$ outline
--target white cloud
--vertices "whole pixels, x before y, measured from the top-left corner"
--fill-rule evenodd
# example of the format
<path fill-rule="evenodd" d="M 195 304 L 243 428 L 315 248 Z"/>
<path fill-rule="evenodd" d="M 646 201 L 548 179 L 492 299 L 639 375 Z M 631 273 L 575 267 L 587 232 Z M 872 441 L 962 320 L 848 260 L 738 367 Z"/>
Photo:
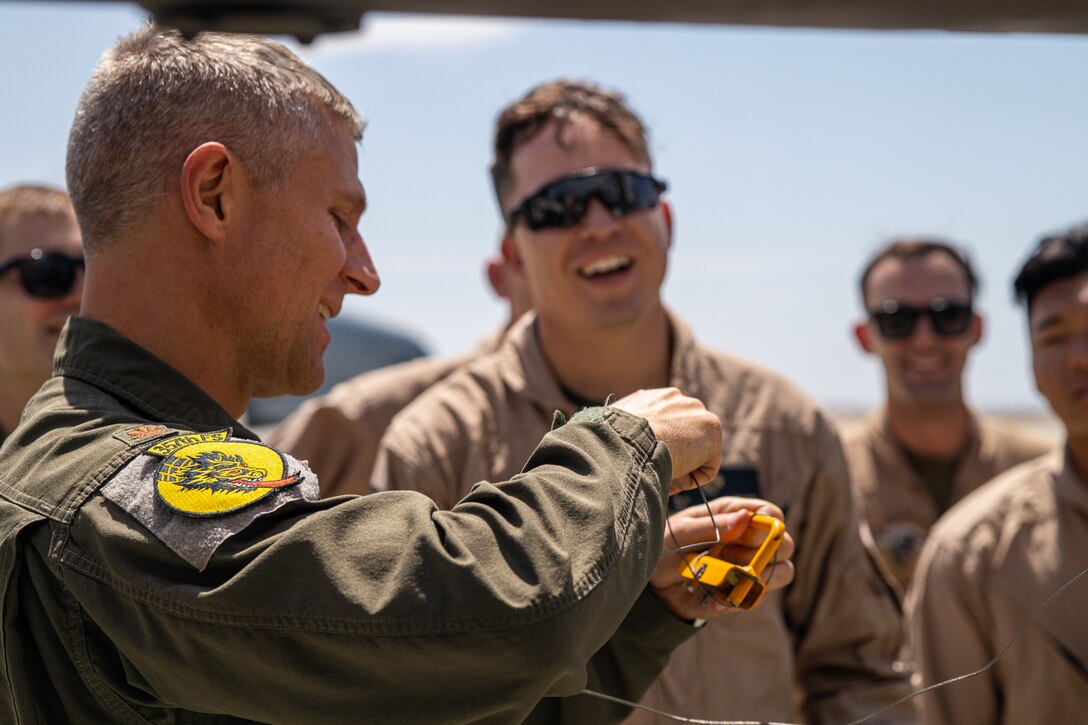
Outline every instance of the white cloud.
<path fill-rule="evenodd" d="M 523 22 L 496 18 L 468 18 L 461 16 L 364 14 L 361 32 L 332 34 L 320 37 L 307 54 L 318 57 L 341 57 L 380 53 L 425 53 L 438 51 L 445 52 L 511 43 L 522 31 Z"/>

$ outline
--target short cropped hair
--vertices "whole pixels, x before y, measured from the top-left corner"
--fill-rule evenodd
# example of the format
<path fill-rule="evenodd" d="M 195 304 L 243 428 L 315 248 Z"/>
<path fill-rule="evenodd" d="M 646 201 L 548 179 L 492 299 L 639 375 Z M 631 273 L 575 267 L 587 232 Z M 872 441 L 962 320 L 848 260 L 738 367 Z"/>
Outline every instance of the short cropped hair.
<path fill-rule="evenodd" d="M 73 216 L 73 209 L 67 194 L 62 190 L 52 187 L 40 185 L 23 184 L 0 190 L 0 253 L 6 245 L 4 225 L 10 220 L 23 217 L 67 218 Z"/>
<path fill-rule="evenodd" d="M 893 239 L 875 252 L 861 274 L 859 286 L 863 308 L 867 306 L 866 294 L 868 281 L 874 269 L 880 262 L 890 258 L 904 261 L 922 258 L 935 253 L 945 254 L 952 258 L 963 271 L 969 286 L 969 301 L 973 301 L 980 284 L 979 278 L 966 251 L 957 245 L 942 239 L 930 237 Z"/>
<path fill-rule="evenodd" d="M 1074 277 L 1088 270 L 1088 223 L 1083 223 L 1068 230 L 1043 237 L 1022 266 L 1014 281 L 1014 292 L 1018 300 L 1027 306 L 1029 313 L 1034 299 L 1041 290 L 1058 281 Z"/>
<path fill-rule="evenodd" d="M 491 169 L 492 182 L 500 207 L 512 184 L 511 159 L 517 148 L 533 139 L 546 125 L 554 121 L 557 125 L 556 140 L 561 143 L 563 128 L 574 118 L 580 116 L 590 119 L 612 134 L 641 162 L 652 165 L 649 149 L 648 132 L 642 121 L 628 105 L 624 96 L 617 91 L 606 91 L 593 83 L 584 81 L 558 80 L 539 85 L 529 90 L 525 96 L 507 106 L 499 115 L 494 138 L 494 159 Z"/>
<path fill-rule="evenodd" d="M 123 38 L 103 56 L 78 105 L 68 144 L 67 182 L 89 255 L 110 236 L 127 233 L 178 180 L 186 157 L 199 145 L 213 141 L 221 142 L 240 158 L 257 183 L 274 187 L 284 179 L 294 161 L 307 149 L 314 123 L 344 122 L 358 142 L 365 124 L 347 99 L 328 81 L 282 44 L 259 36 L 207 32 L 186 40 L 178 31 L 149 25 Z"/>

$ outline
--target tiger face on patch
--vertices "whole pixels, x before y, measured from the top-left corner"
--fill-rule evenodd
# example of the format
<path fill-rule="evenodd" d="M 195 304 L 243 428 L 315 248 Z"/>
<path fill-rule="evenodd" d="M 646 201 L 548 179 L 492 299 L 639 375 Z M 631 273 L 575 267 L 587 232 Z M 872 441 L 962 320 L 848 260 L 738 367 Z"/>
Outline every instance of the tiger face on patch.
<path fill-rule="evenodd" d="M 179 434 L 146 448 L 146 453 L 163 458 L 155 474 L 155 484 L 159 498 L 174 510 L 192 516 L 214 516 L 239 510 L 281 490 L 299 483 L 301 476 L 299 472 L 288 473 L 286 459 L 278 450 L 257 442 L 230 438 L 230 429 L 208 433 Z"/>

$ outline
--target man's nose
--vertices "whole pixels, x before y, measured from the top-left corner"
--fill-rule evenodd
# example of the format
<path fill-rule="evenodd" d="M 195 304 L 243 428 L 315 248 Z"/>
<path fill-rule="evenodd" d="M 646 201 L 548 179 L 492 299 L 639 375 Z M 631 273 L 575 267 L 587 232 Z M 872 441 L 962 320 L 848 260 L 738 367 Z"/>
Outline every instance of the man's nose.
<path fill-rule="evenodd" d="M 593 198 L 588 203 L 585 215 L 581 223 L 580 228 L 584 233 L 603 238 L 610 236 L 618 230 L 619 220 L 599 199 Z"/>
<path fill-rule="evenodd" d="M 380 278 L 365 241 L 356 229 L 347 245 L 347 253 L 341 275 L 345 283 L 348 294 L 373 295 L 380 286 Z"/>
<path fill-rule="evenodd" d="M 1081 373 L 1088 372 L 1088 331 L 1084 331 L 1075 335 L 1072 342 L 1069 359 L 1069 366 L 1073 371 Z"/>
<path fill-rule="evenodd" d="M 917 319 L 910 338 L 914 343 L 930 343 L 936 340 L 938 337 L 934 329 L 932 320 L 930 315 L 926 314 L 920 314 Z"/>

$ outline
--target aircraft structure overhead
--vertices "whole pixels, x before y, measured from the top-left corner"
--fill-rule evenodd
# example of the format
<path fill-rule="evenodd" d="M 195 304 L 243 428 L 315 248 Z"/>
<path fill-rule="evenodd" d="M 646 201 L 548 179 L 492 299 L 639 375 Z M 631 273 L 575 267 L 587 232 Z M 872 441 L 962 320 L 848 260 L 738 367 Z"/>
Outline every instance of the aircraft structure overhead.
<path fill-rule="evenodd" d="M 160 23 L 177 27 L 187 33 L 213 30 L 293 35 L 305 42 L 325 33 L 358 30 L 365 13 L 374 11 L 510 17 L 858 29 L 933 29 L 988 32 L 1088 33 L 1088 4 L 1082 0 L 757 0 L 606 0 L 588 3 L 581 0 L 138 0 Z"/>

